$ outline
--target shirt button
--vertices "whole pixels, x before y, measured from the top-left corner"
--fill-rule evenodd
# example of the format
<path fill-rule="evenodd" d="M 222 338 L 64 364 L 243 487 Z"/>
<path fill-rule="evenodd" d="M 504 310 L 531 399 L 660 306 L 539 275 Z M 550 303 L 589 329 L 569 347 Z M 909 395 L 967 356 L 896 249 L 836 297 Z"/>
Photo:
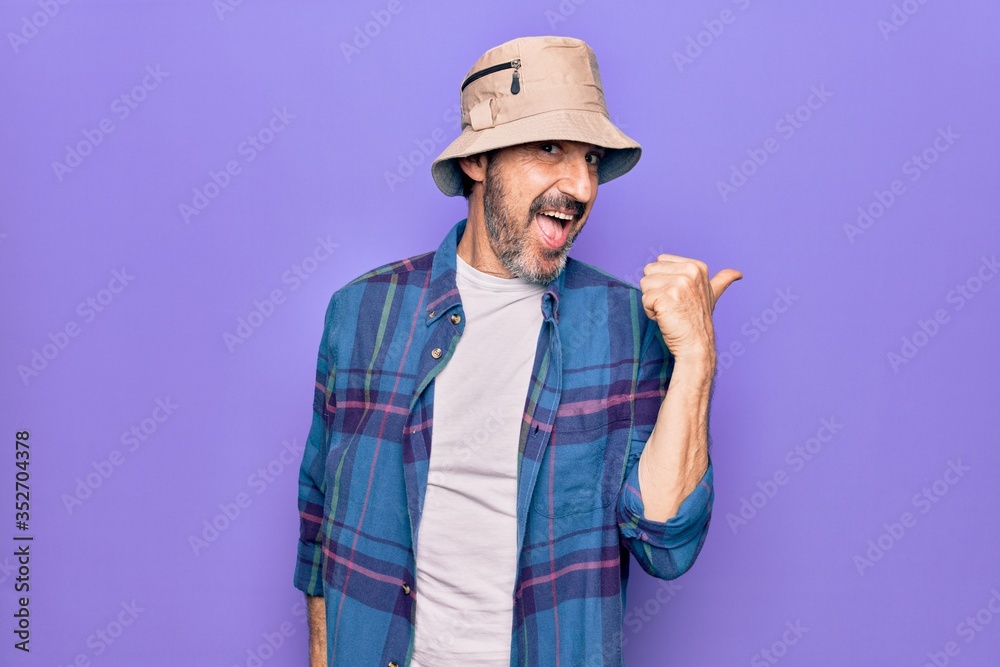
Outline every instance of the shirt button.
<path fill-rule="evenodd" d="M 404 582 L 402 585 L 402 589 L 405 595 L 409 595 L 411 591 L 411 590 L 410 586 L 406 583 Z"/>
<path fill-rule="evenodd" d="M 450 318 L 451 322 L 456 325 L 460 323 L 461 321 L 461 315 L 457 313 L 453 313 Z"/>
<path fill-rule="evenodd" d="M 395 661 L 389 661 L 387 665 L 387 667 L 398 667 L 398 663 Z"/>
<path fill-rule="evenodd" d="M 428 318 L 432 318 L 435 316 L 435 312 L 437 312 L 433 310 L 428 313 Z"/>
<path fill-rule="evenodd" d="M 431 356 L 436 359 L 437 359 L 441 358 L 442 354 L 442 352 L 441 348 L 434 348 L 431 352 Z"/>

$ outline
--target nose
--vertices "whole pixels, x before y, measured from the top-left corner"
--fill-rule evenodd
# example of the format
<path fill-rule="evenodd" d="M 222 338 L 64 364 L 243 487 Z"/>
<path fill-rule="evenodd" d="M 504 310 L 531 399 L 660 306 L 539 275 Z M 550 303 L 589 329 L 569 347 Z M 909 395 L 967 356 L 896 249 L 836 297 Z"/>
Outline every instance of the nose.
<path fill-rule="evenodd" d="M 563 173 L 558 185 L 561 192 L 586 205 L 590 203 L 596 188 L 596 174 L 592 167 L 587 161 L 586 154 L 575 154 L 562 161 Z"/>

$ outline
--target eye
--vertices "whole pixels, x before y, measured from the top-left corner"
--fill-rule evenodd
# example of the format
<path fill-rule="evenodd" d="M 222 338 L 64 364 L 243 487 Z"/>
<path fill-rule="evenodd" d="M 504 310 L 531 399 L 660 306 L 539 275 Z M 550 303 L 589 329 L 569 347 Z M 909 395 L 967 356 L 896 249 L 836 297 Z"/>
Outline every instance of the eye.
<path fill-rule="evenodd" d="M 553 153 L 558 149 L 554 143 L 543 143 L 539 145 L 539 150 L 548 153 Z"/>
<path fill-rule="evenodd" d="M 603 155 L 596 153 L 589 153 L 587 157 L 588 164 L 593 165 L 598 165 L 601 161 L 603 159 Z"/>

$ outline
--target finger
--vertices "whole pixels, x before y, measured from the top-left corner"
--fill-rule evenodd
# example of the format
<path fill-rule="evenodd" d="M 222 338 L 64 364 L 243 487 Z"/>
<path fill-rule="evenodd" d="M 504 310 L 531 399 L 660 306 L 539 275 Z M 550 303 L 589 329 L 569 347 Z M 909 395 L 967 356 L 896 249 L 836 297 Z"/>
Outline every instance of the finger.
<path fill-rule="evenodd" d="M 737 280 L 742 279 L 743 275 L 740 271 L 727 268 L 720 271 L 710 279 L 711 287 L 716 301 L 729 286 Z"/>
<path fill-rule="evenodd" d="M 662 253 L 657 256 L 657 261 L 689 262 L 696 263 L 700 263 L 700 261 L 694 258 L 690 258 L 678 255 L 665 253 Z"/>
<path fill-rule="evenodd" d="M 676 292 L 680 294 L 690 293 L 699 295 L 707 299 L 711 298 L 711 290 L 706 280 L 702 286 L 701 281 L 693 280 L 688 274 L 661 272 L 648 273 L 639 280 L 639 288 L 643 294 L 661 292 Z"/>
<path fill-rule="evenodd" d="M 655 299 L 652 294 L 648 292 L 644 292 L 641 297 L 641 303 L 646 314 L 649 319 L 655 320 L 656 316 L 655 305 Z"/>
<path fill-rule="evenodd" d="M 693 274 L 703 276 L 707 279 L 709 274 L 707 265 L 699 259 L 664 253 L 657 256 L 657 260 L 652 266 L 659 270 L 668 270 L 674 269 L 682 273 L 693 270 Z"/>
<path fill-rule="evenodd" d="M 681 275 L 699 279 L 704 278 L 707 283 L 708 277 L 707 266 L 702 266 L 702 263 L 695 261 L 683 261 L 660 260 L 644 265 L 643 275 Z"/>

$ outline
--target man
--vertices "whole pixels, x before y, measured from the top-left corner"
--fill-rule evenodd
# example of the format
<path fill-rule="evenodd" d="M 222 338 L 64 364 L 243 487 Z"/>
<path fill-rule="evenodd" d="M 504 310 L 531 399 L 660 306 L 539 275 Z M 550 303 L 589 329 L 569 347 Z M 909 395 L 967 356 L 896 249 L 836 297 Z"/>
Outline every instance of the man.
<path fill-rule="evenodd" d="M 314 415 L 300 474 L 301 531 L 294 584 L 309 596 L 312 664 L 441 667 L 452 665 L 621 665 L 623 612 L 630 554 L 653 576 L 671 580 L 689 569 L 705 540 L 713 497 L 707 426 L 715 353 L 711 315 L 717 298 L 741 273 L 727 268 L 710 279 L 703 262 L 665 254 L 646 267 L 639 288 L 567 255 L 594 205 L 598 185 L 626 173 L 639 159 L 641 147 L 609 122 L 594 52 L 580 40 L 557 37 L 515 39 L 488 51 L 471 69 L 461 89 L 463 132 L 432 165 L 435 182 L 446 195 L 468 197 L 469 217 L 454 225 L 437 250 L 379 267 L 353 280 L 334 294 L 327 310 L 317 369 Z"/>

